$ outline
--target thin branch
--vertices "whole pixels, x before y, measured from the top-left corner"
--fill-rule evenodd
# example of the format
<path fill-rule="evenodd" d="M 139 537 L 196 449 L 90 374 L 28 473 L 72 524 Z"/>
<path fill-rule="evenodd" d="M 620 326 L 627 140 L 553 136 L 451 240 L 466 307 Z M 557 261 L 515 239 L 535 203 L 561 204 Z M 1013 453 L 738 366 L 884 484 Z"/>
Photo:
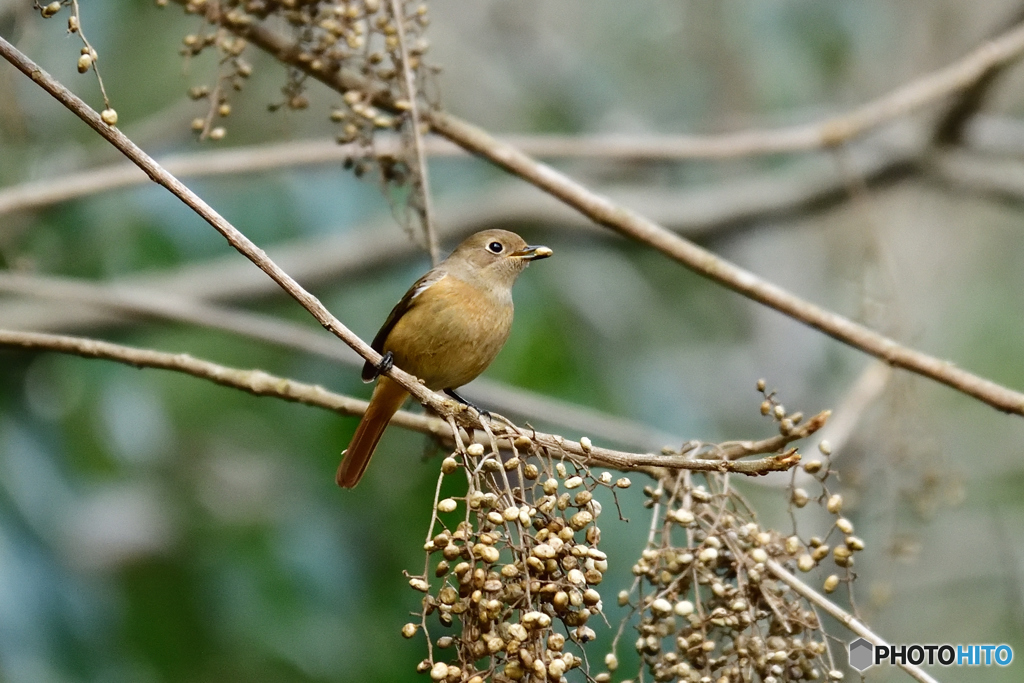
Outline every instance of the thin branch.
<path fill-rule="evenodd" d="M 1000 76 L 1005 73 L 1011 62 L 1008 61 L 992 67 L 959 95 L 950 105 L 935 126 L 932 141 L 937 145 L 957 145 L 962 143 L 967 125 L 982 107 Z M 1018 7 L 1007 21 L 1002 22 L 999 33 L 1009 27 L 1016 26 L 1024 22 L 1024 8 Z"/>
<path fill-rule="evenodd" d="M 877 646 L 888 646 L 887 642 L 873 632 L 869 628 L 856 618 L 843 610 L 788 571 L 774 559 L 768 559 L 765 565 L 773 575 L 791 588 L 798 594 L 823 610 L 852 632 Z M 917 666 L 907 663 L 896 664 L 913 678 L 922 683 L 937 683 L 936 679 Z"/>
<path fill-rule="evenodd" d="M 368 402 L 333 393 L 317 386 L 275 376 L 258 369 L 248 370 L 227 367 L 185 354 L 175 354 L 121 345 L 88 338 L 0 329 L 0 346 L 30 350 L 54 351 L 89 358 L 105 359 L 142 368 L 155 368 L 179 372 L 258 396 L 268 396 L 326 409 L 346 416 L 361 416 L 365 411 Z M 450 439 L 452 434 L 446 422 L 438 418 L 400 411 L 393 420 L 396 425 L 436 437 Z"/>
<path fill-rule="evenodd" d="M 727 157 L 805 151 L 840 145 L 876 127 L 909 114 L 937 100 L 970 87 L 993 72 L 1019 59 L 1024 52 L 1024 25 L 1020 25 L 977 48 L 953 64 L 919 78 L 843 115 L 811 124 L 766 131 L 751 131 L 694 140 L 693 156 L 712 157 Z"/>
<path fill-rule="evenodd" d="M 125 346 L 95 339 L 0 329 L 0 345 L 28 350 L 48 350 L 91 358 L 101 358 L 139 367 L 147 367 L 176 371 L 260 396 L 269 396 L 323 408 L 347 415 L 360 415 L 366 410 L 367 402 L 332 393 L 321 387 L 271 375 L 261 370 L 243 370 L 224 366 L 183 354 L 174 354 Z M 756 460 L 742 460 L 698 459 L 685 456 L 658 456 L 623 452 L 592 446 L 586 449 L 578 442 L 571 442 L 560 436 L 539 432 L 530 432 L 529 438 L 540 447 L 561 452 L 589 465 L 630 471 L 641 470 L 654 466 L 662 468 L 714 472 L 729 472 L 752 475 L 789 469 L 799 462 L 799 456 L 792 453 L 773 455 Z M 414 415 L 400 411 L 393 420 L 394 424 L 451 442 L 454 434 L 446 419 Z M 497 437 L 507 439 L 522 438 L 522 434 L 495 423 L 502 431 L 495 430 Z M 749 442 L 767 449 L 779 442 L 777 437 L 759 442 Z M 803 437 L 795 432 L 784 438 L 792 441 Z M 449 410 L 461 420 L 463 413 Z M 728 454 L 728 445 L 722 448 Z"/>
<path fill-rule="evenodd" d="M 842 115 L 809 124 L 797 125 L 771 130 L 755 130 L 719 135 L 699 136 L 677 140 L 677 158 L 724 158 L 818 150 L 843 144 L 873 129 L 910 114 L 945 97 L 964 90 L 993 70 L 1013 62 L 1024 54 L 1024 25 L 1020 25 L 983 44 L 952 64 L 920 77 Z M 385 90 L 357 73 L 347 70 L 327 73 L 314 70 L 296 58 L 299 53 L 288 38 L 258 24 L 238 26 L 221 17 L 222 26 L 244 37 L 283 63 L 299 68 L 331 87 L 344 91 L 352 89 L 371 94 L 379 106 L 394 109 Z M 434 126 L 435 112 L 424 112 L 424 120 L 455 143 L 465 147 L 461 141 Z"/>
<path fill-rule="evenodd" d="M 926 167 L 926 177 L 946 188 L 950 188 L 965 193 L 974 194 L 1011 205 L 1018 206 L 1024 202 L 1024 164 L 1020 160 L 993 158 L 964 151 L 957 151 L 933 155 Z"/>
<path fill-rule="evenodd" d="M 787 433 L 759 441 L 734 441 L 718 445 L 713 452 L 723 458 L 733 460 L 753 454 L 779 451 L 793 441 L 803 439 L 821 430 L 832 415 L 832 411 L 826 410 L 815 415 L 795 427 Z"/>
<path fill-rule="evenodd" d="M 679 207 L 683 215 L 662 214 L 661 221 L 690 232 L 693 224 L 696 230 L 757 220 L 769 215 L 828 207 L 848 197 L 840 178 L 818 163 L 813 173 L 798 173 L 780 179 L 777 172 L 752 174 L 744 178 L 682 192 L 646 187 L 640 197 L 648 196 L 658 205 L 681 195 L 690 199 L 688 203 L 707 208 L 700 211 Z M 373 154 L 397 156 L 403 145 L 396 137 L 377 134 L 372 150 L 358 143 L 339 145 L 329 139 L 296 141 L 218 149 L 191 154 L 168 155 L 157 160 L 162 167 L 179 178 L 257 173 L 306 166 L 340 164 L 347 159 Z M 583 158 L 637 162 L 679 160 L 674 136 L 558 135 L 516 135 L 499 137 L 503 142 L 540 158 Z M 0 215 L 23 210 L 31 210 L 112 190 L 148 184 L 151 180 L 132 163 L 116 163 L 0 188 Z M 918 170 L 914 161 L 923 153 L 919 145 L 908 144 L 915 135 L 907 129 L 895 139 L 882 141 L 885 148 L 895 146 L 897 150 L 865 149 L 854 165 L 858 174 L 871 186 L 901 179 Z M 467 156 L 467 151 L 442 138 L 433 135 L 422 140 L 427 157 Z M 520 190 L 517 204 L 525 214 L 538 203 Z M 563 207 L 564 221 L 579 214 Z M 488 214 L 487 201 L 482 201 L 481 211 Z M 498 196 L 510 194 L 506 188 Z"/>
<path fill-rule="evenodd" d="M 432 265 L 436 266 L 440 261 L 439 245 L 433 218 L 432 202 L 425 148 L 423 143 L 419 110 L 419 100 L 414 71 L 411 65 L 405 34 L 405 14 L 403 8 L 403 0 L 390 0 L 391 11 L 396 27 L 405 95 L 409 105 L 409 124 L 415 167 L 415 189 L 419 193 L 421 205 L 419 213 Z"/>
<path fill-rule="evenodd" d="M 319 331 L 298 323 L 274 317 L 212 304 L 137 286 L 100 285 L 80 280 L 5 272 L 0 271 L 0 291 L 32 297 L 43 297 L 78 307 L 82 304 L 128 315 L 141 315 L 186 323 L 233 333 L 279 346 L 312 354 L 355 368 L 362 368 L 363 360 L 348 347 Z M 683 437 L 663 433 L 645 424 L 483 378 L 479 378 L 462 390 L 463 394 L 475 402 L 502 413 L 510 413 L 526 419 L 563 427 L 616 443 L 641 448 L 659 449 L 665 445 L 683 443 Z"/>
<path fill-rule="evenodd" d="M 95 74 L 104 103 L 105 109 L 109 109 L 111 105 L 97 64 L 98 60 L 98 54 L 85 36 L 84 29 L 82 24 L 78 0 L 71 0 L 71 11 L 78 31 L 76 31 L 92 61 L 91 68 Z"/>
<path fill-rule="evenodd" d="M 858 434 L 857 427 L 870 407 L 873 406 L 888 386 L 893 373 L 892 369 L 880 361 L 870 361 L 845 393 L 834 411 L 835 417 L 816 435 L 819 442 L 828 441 L 831 449 L 830 462 L 834 466 L 844 454 L 845 447 L 852 438 Z M 782 489 L 807 486 L 818 480 L 816 476 L 800 469 L 785 477 L 768 477 L 760 482 L 766 485 Z"/>
<path fill-rule="evenodd" d="M 663 188 L 607 187 L 600 190 L 618 203 L 641 207 L 649 218 L 689 236 L 708 236 L 720 232 L 830 209 L 849 198 L 846 182 L 833 163 L 818 158 L 781 178 L 768 171 L 740 179 L 692 189 Z M 391 217 L 352 229 L 277 245 L 268 250 L 274 261 L 306 286 L 328 285 L 343 276 L 350 276 L 416 257 L 419 251 L 411 241 L 398 238 Z M 496 227 L 520 228 L 523 224 L 542 225 L 549 229 L 583 230 L 606 237 L 608 233 L 567 205 L 529 185 L 509 180 L 470 199 L 454 198 L 437 204 L 438 230 L 442 239 L 455 241 L 481 229 Z M 209 301 L 251 300 L 281 292 L 277 285 L 232 255 L 181 267 L 166 274 L 148 273 L 121 277 L 109 285 L 126 289 L 141 287 Z M 110 314 L 90 308 L 59 306 L 31 307 L 18 302 L 0 302 L 0 318 L 9 327 L 47 331 L 72 331 L 117 321 Z M 884 188 L 913 176 L 920 168 L 913 145 L 903 138 L 892 141 L 900 151 L 883 152 L 869 148 L 851 150 L 850 165 L 874 188 Z M 290 157 L 283 145 L 251 148 L 230 159 L 222 159 L 219 152 L 209 154 L 209 167 L 204 167 L 205 156 L 181 164 L 193 173 L 225 167 L 245 167 L 247 160 L 257 164 L 265 148 L 268 156 Z M 44 183 L 58 192 L 66 179 L 55 179 Z M 13 199 L 28 184 L 9 188 Z M 78 173 L 67 180 L 86 178 Z"/>
<path fill-rule="evenodd" d="M 925 376 L 973 397 L 1004 412 L 1024 415 L 1024 394 L 958 368 L 948 362 L 904 346 L 864 326 L 804 300 L 678 236 L 645 217 L 596 194 L 564 174 L 495 139 L 485 131 L 446 113 L 429 111 L 423 117 L 436 132 L 562 200 L 597 223 L 653 247 L 697 273 L 894 366 Z M 843 117 L 825 123 L 814 135 L 820 138 L 811 148 L 838 144 L 880 124 L 906 114 L 941 97 L 963 89 L 994 68 L 1017 58 L 1024 50 L 1024 26 L 1020 26 L 987 43 L 954 64 L 919 79 Z M 334 73 L 322 73 L 300 63 L 288 39 L 258 25 L 233 29 L 282 62 L 298 67 L 330 86 L 341 90 L 358 89 L 370 93 L 380 92 L 359 75 L 344 70 Z"/>
<path fill-rule="evenodd" d="M 603 467 L 625 471 L 641 471 L 649 473 L 656 469 L 680 469 L 694 471 L 751 475 L 762 475 L 771 472 L 786 471 L 799 464 L 800 456 L 794 452 L 771 455 L 755 460 L 740 460 L 693 458 L 682 455 L 659 455 L 621 452 L 596 446 L 583 447 L 580 442 L 568 440 L 561 436 L 529 431 L 529 438 L 541 448 L 569 456 L 591 467 Z M 498 438 L 512 438 L 512 434 L 507 430 L 493 430 Z M 761 443 L 766 449 L 777 442 L 774 437 Z M 774 452 L 771 450 L 762 450 L 757 454 Z"/>
<path fill-rule="evenodd" d="M 105 124 L 93 109 L 0 36 L 0 54 L 12 64 L 91 127 L 144 171 L 157 183 L 165 187 L 224 236 L 233 247 L 263 271 L 317 319 L 327 329 L 372 363 L 379 363 L 381 356 L 351 331 L 323 306 L 319 300 L 299 285 L 292 277 L 266 256 L 263 251 L 190 189 L 163 168 L 115 127 Z M 387 373 L 422 403 L 430 406 L 440 413 L 450 412 L 455 402 L 435 394 L 422 385 L 412 376 L 396 367 Z"/>
<path fill-rule="evenodd" d="M 618 469 L 634 470 L 640 468 L 680 468 L 695 471 L 724 472 L 736 472 L 744 474 L 763 474 L 773 471 L 787 471 L 800 461 L 800 455 L 793 450 L 759 461 L 743 461 L 737 459 L 747 456 L 780 451 L 792 442 L 805 438 L 818 431 L 826 424 L 831 412 L 825 410 L 811 418 L 789 433 L 758 441 L 736 441 L 721 444 L 710 450 L 717 458 L 698 459 L 685 455 L 622 454 L 595 446 L 587 449 L 578 442 L 568 441 L 561 437 L 531 436 L 533 440 L 548 448 L 555 448 L 573 456 L 591 459 L 590 463 Z M 701 467 L 684 466 L 686 462 L 701 462 Z M 757 467 L 747 467 L 752 462 L 758 462 Z"/>
<path fill-rule="evenodd" d="M 180 177 L 193 177 L 248 173 L 306 165 L 341 163 L 347 158 L 367 153 L 364 147 L 356 145 L 338 145 L 328 140 L 310 140 L 295 142 L 252 146 L 194 154 L 173 155 L 160 159 L 159 163 L 170 173 Z M 19 210 L 29 210 L 110 190 L 147 184 L 152 180 L 134 164 L 119 163 L 95 168 L 85 169 L 65 176 L 29 182 L 0 189 L 0 215 Z M 398 146 L 396 141 L 382 141 L 381 145 L 386 149 Z"/>
<path fill-rule="evenodd" d="M 494 139 L 482 130 L 448 115 L 431 113 L 431 123 L 439 132 L 558 197 L 598 223 L 655 248 L 692 270 L 735 291 L 890 364 L 930 378 L 976 398 L 1004 412 L 1024 415 L 1024 394 L 955 367 L 950 363 L 904 346 L 858 323 L 806 301 L 682 238 L 643 216 L 595 194 L 567 176 Z"/>

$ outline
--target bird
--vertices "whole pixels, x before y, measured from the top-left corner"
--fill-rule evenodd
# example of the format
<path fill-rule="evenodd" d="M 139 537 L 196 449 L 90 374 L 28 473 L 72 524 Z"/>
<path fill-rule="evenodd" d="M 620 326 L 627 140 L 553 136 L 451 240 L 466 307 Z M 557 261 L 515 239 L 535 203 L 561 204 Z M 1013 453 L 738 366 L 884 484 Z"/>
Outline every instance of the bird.
<path fill-rule="evenodd" d="M 470 235 L 445 259 L 415 282 L 391 311 L 370 346 L 383 356 L 378 365 L 366 361 L 361 376 L 366 383 L 378 379 L 369 403 L 337 470 L 336 481 L 341 488 L 352 488 L 359 482 L 388 423 L 410 394 L 402 386 L 384 374 L 393 364 L 420 379 L 430 390 L 440 390 L 459 401 L 471 405 L 455 391 L 481 374 L 499 353 L 510 333 L 514 310 L 511 290 L 518 277 L 532 261 L 550 257 L 554 252 L 546 246 L 531 246 L 519 235 L 506 230 L 490 229 Z"/>

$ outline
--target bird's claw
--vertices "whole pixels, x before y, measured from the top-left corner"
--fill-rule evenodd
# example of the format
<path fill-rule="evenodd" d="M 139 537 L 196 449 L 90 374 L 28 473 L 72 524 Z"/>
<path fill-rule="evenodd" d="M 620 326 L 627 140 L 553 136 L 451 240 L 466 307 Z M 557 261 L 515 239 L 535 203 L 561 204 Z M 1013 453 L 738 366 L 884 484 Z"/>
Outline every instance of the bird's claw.
<path fill-rule="evenodd" d="M 444 393 L 466 407 L 473 409 L 482 417 L 490 420 L 492 416 L 490 412 L 480 408 L 480 407 L 465 398 L 459 394 L 453 389 L 445 389 Z"/>
<path fill-rule="evenodd" d="M 388 351 L 383 354 L 381 359 L 374 367 L 375 372 L 374 375 L 374 379 L 390 371 L 394 366 L 394 359 L 392 351 Z"/>

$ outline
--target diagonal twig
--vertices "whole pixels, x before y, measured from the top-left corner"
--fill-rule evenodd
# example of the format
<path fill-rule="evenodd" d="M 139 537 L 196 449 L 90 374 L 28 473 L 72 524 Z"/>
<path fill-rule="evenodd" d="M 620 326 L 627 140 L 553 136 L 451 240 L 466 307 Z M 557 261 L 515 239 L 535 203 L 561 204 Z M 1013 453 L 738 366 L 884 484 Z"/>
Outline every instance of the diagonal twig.
<path fill-rule="evenodd" d="M 382 357 L 337 319 L 318 299 L 302 287 L 250 240 L 189 188 L 164 169 L 115 127 L 107 125 L 94 110 L 0 35 L 0 55 L 17 68 L 91 127 L 140 168 L 154 181 L 167 189 L 225 237 L 232 246 L 263 271 L 310 313 L 326 329 L 350 346 L 365 359 L 376 365 Z M 387 374 L 398 382 L 420 402 L 443 414 L 451 412 L 456 405 L 453 401 L 436 394 L 418 382 L 416 378 L 394 366 Z"/>
<path fill-rule="evenodd" d="M 257 369 L 238 369 L 203 360 L 184 353 L 171 353 L 122 345 L 84 337 L 0 329 L 0 346 L 30 350 L 46 350 L 84 357 L 110 360 L 141 368 L 154 368 L 179 372 L 258 396 L 269 396 L 330 410 L 342 415 L 359 416 L 365 412 L 367 402 L 328 391 L 318 386 L 276 376 Z M 442 438 L 450 438 L 451 432 L 446 422 L 437 418 L 400 411 L 393 420 L 396 425 Z"/>
<path fill-rule="evenodd" d="M 890 364 L 932 379 L 980 400 L 1005 412 L 1024 416 L 1024 394 L 955 367 L 952 363 L 909 348 L 869 328 L 807 301 L 677 235 L 639 214 L 599 196 L 562 173 L 496 140 L 484 131 L 447 114 L 431 113 L 431 123 L 438 131 L 561 199 L 598 223 L 655 248 L 692 270 L 737 292 Z"/>
<path fill-rule="evenodd" d="M 646 214 L 671 229 L 689 236 L 756 224 L 763 220 L 823 211 L 844 202 L 849 196 L 847 179 L 832 170 L 834 165 L 815 160 L 780 177 L 776 172 L 759 171 L 737 179 L 684 189 L 672 188 L 612 186 L 602 190 L 618 202 L 643 206 Z M 158 163 L 178 178 L 256 173 L 302 166 L 341 163 L 347 158 L 369 153 L 364 145 L 339 145 L 325 139 L 263 144 L 160 157 Z M 474 199 L 470 210 L 463 199 L 435 206 L 435 229 L 440 240 L 470 233 L 472 229 L 454 230 L 450 223 L 471 221 L 476 224 L 521 222 L 560 225 L 594 226 L 577 212 L 539 190 L 508 180 Z M 36 209 L 104 192 L 146 184 L 152 181 L 132 163 L 115 163 L 0 188 L 0 214 Z M 650 137 L 518 135 L 498 138 L 536 157 L 619 159 L 642 161 L 672 160 L 673 136 Z M 910 130 L 893 141 L 897 149 L 879 149 L 869 144 L 850 152 L 853 172 L 872 188 L 886 187 L 920 174 L 923 149 L 910 143 Z M 468 152 L 441 137 L 433 136 L 424 140 L 427 156 L 466 156 Z M 382 136 L 373 143 L 375 153 L 398 155 L 400 141 Z"/>
<path fill-rule="evenodd" d="M 328 311 L 319 300 L 303 288 L 244 235 L 186 186 L 165 170 L 117 129 L 104 123 L 95 111 L 0 36 L 0 54 L 83 120 L 147 173 L 156 182 L 169 190 L 225 237 L 231 245 L 261 269 L 317 319 L 324 328 L 333 333 L 371 363 L 379 363 L 381 356 Z M 616 468 L 628 464 L 634 455 L 640 466 L 672 467 L 713 472 L 733 472 L 751 475 L 790 469 L 799 462 L 799 456 L 791 452 L 769 456 L 758 461 L 729 461 L 727 455 L 723 459 L 705 460 L 679 456 L 653 456 L 645 454 L 626 454 L 597 447 L 584 448 L 580 442 L 570 442 L 559 436 L 532 432 L 537 444 L 543 448 L 556 450 L 589 463 Z M 429 390 L 413 376 L 395 366 L 385 372 L 422 404 L 443 417 L 473 428 L 481 426 L 479 414 L 446 397 Z M 7 338 L 17 340 L 20 346 L 41 346 L 38 340 L 48 335 L 22 332 L 6 332 Z M 522 437 L 523 433 L 509 426 L 502 426 L 499 435 L 512 439 Z M 97 344 L 106 344 L 86 339 L 91 345 L 86 355 L 96 355 Z M 764 442 L 774 448 L 777 441 L 773 439 Z M 34 334 L 36 342 L 23 342 Z M 81 343 L 71 338 L 70 345 Z M 823 426 L 827 415 L 818 422 Z"/>
<path fill-rule="evenodd" d="M 1004 74 L 1011 62 L 1005 62 L 989 69 L 954 100 L 935 125 L 932 140 L 935 144 L 951 146 L 963 143 L 967 125 L 982 107 L 991 92 L 993 84 Z M 1005 26 L 1015 26 L 1024 22 L 1024 8 L 1018 7 L 1008 21 L 1003 22 L 999 30 L 1005 30 Z"/>
<path fill-rule="evenodd" d="M 418 212 L 421 220 L 432 264 L 436 266 L 440 260 L 438 241 L 434 220 L 426 154 L 423 143 L 419 110 L 418 94 L 414 71 L 411 65 L 405 34 L 405 15 L 403 9 L 403 0 L 391 0 L 391 10 L 396 27 L 405 95 L 409 105 L 409 123 L 415 166 L 415 190 L 419 192 L 421 205 Z"/>
<path fill-rule="evenodd" d="M 701 275 L 890 364 L 935 380 L 1002 411 L 1024 416 L 1024 394 L 958 368 L 951 363 L 910 348 L 853 321 L 804 300 L 682 238 L 641 215 L 596 194 L 559 171 L 532 158 L 510 145 L 501 143 L 485 131 L 448 113 L 424 111 L 424 119 L 439 134 L 544 190 L 601 225 L 649 245 Z M 1024 24 L 981 46 L 954 64 L 925 76 L 859 108 L 847 115 L 815 126 L 811 148 L 838 144 L 971 85 L 990 71 L 1024 55 Z M 302 64 L 288 39 L 258 24 L 232 29 L 282 62 L 300 68 L 335 89 L 381 93 L 361 76 L 345 70 L 329 73 L 313 70 Z M 379 106 L 391 106 L 384 93 Z M 809 147 L 796 145 L 786 149 L 797 150 Z"/>
<path fill-rule="evenodd" d="M 875 645 L 887 645 L 886 641 L 874 633 L 864 624 L 852 615 L 846 612 L 802 581 L 796 576 L 784 568 L 780 563 L 773 559 L 769 559 L 765 564 L 773 575 L 791 588 L 802 597 L 822 609 L 852 632 Z M 905 671 L 913 678 L 921 683 L 937 683 L 936 679 L 917 666 L 904 662 L 897 665 Z"/>
<path fill-rule="evenodd" d="M 779 128 L 676 139 L 675 157 L 680 158 L 728 158 L 819 150 L 844 144 L 876 128 L 913 113 L 926 106 L 970 87 L 993 70 L 1000 69 L 1024 56 L 1024 23 L 984 43 L 950 65 L 920 77 L 843 114 L 810 123 Z M 299 52 L 289 38 L 259 24 L 235 25 L 220 17 L 221 26 L 245 38 L 283 63 L 300 69 L 329 86 L 344 91 L 352 89 L 371 94 L 376 105 L 394 110 L 394 104 L 383 88 L 353 71 L 324 72 L 315 70 L 297 58 Z M 423 112 L 423 119 L 433 127 L 433 112 Z M 458 139 L 445 135 L 455 143 L 463 145 Z M 175 0 L 183 5 L 186 0 Z"/>

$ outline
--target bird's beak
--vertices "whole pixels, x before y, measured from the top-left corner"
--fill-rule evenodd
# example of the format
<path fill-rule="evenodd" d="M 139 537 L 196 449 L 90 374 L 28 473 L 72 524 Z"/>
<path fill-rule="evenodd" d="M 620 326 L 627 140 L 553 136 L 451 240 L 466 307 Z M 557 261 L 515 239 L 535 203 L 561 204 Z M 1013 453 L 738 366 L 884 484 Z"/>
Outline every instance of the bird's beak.
<path fill-rule="evenodd" d="M 511 256 L 529 261 L 543 259 L 552 256 L 553 252 L 549 247 L 543 246 L 528 246 L 509 255 Z"/>

